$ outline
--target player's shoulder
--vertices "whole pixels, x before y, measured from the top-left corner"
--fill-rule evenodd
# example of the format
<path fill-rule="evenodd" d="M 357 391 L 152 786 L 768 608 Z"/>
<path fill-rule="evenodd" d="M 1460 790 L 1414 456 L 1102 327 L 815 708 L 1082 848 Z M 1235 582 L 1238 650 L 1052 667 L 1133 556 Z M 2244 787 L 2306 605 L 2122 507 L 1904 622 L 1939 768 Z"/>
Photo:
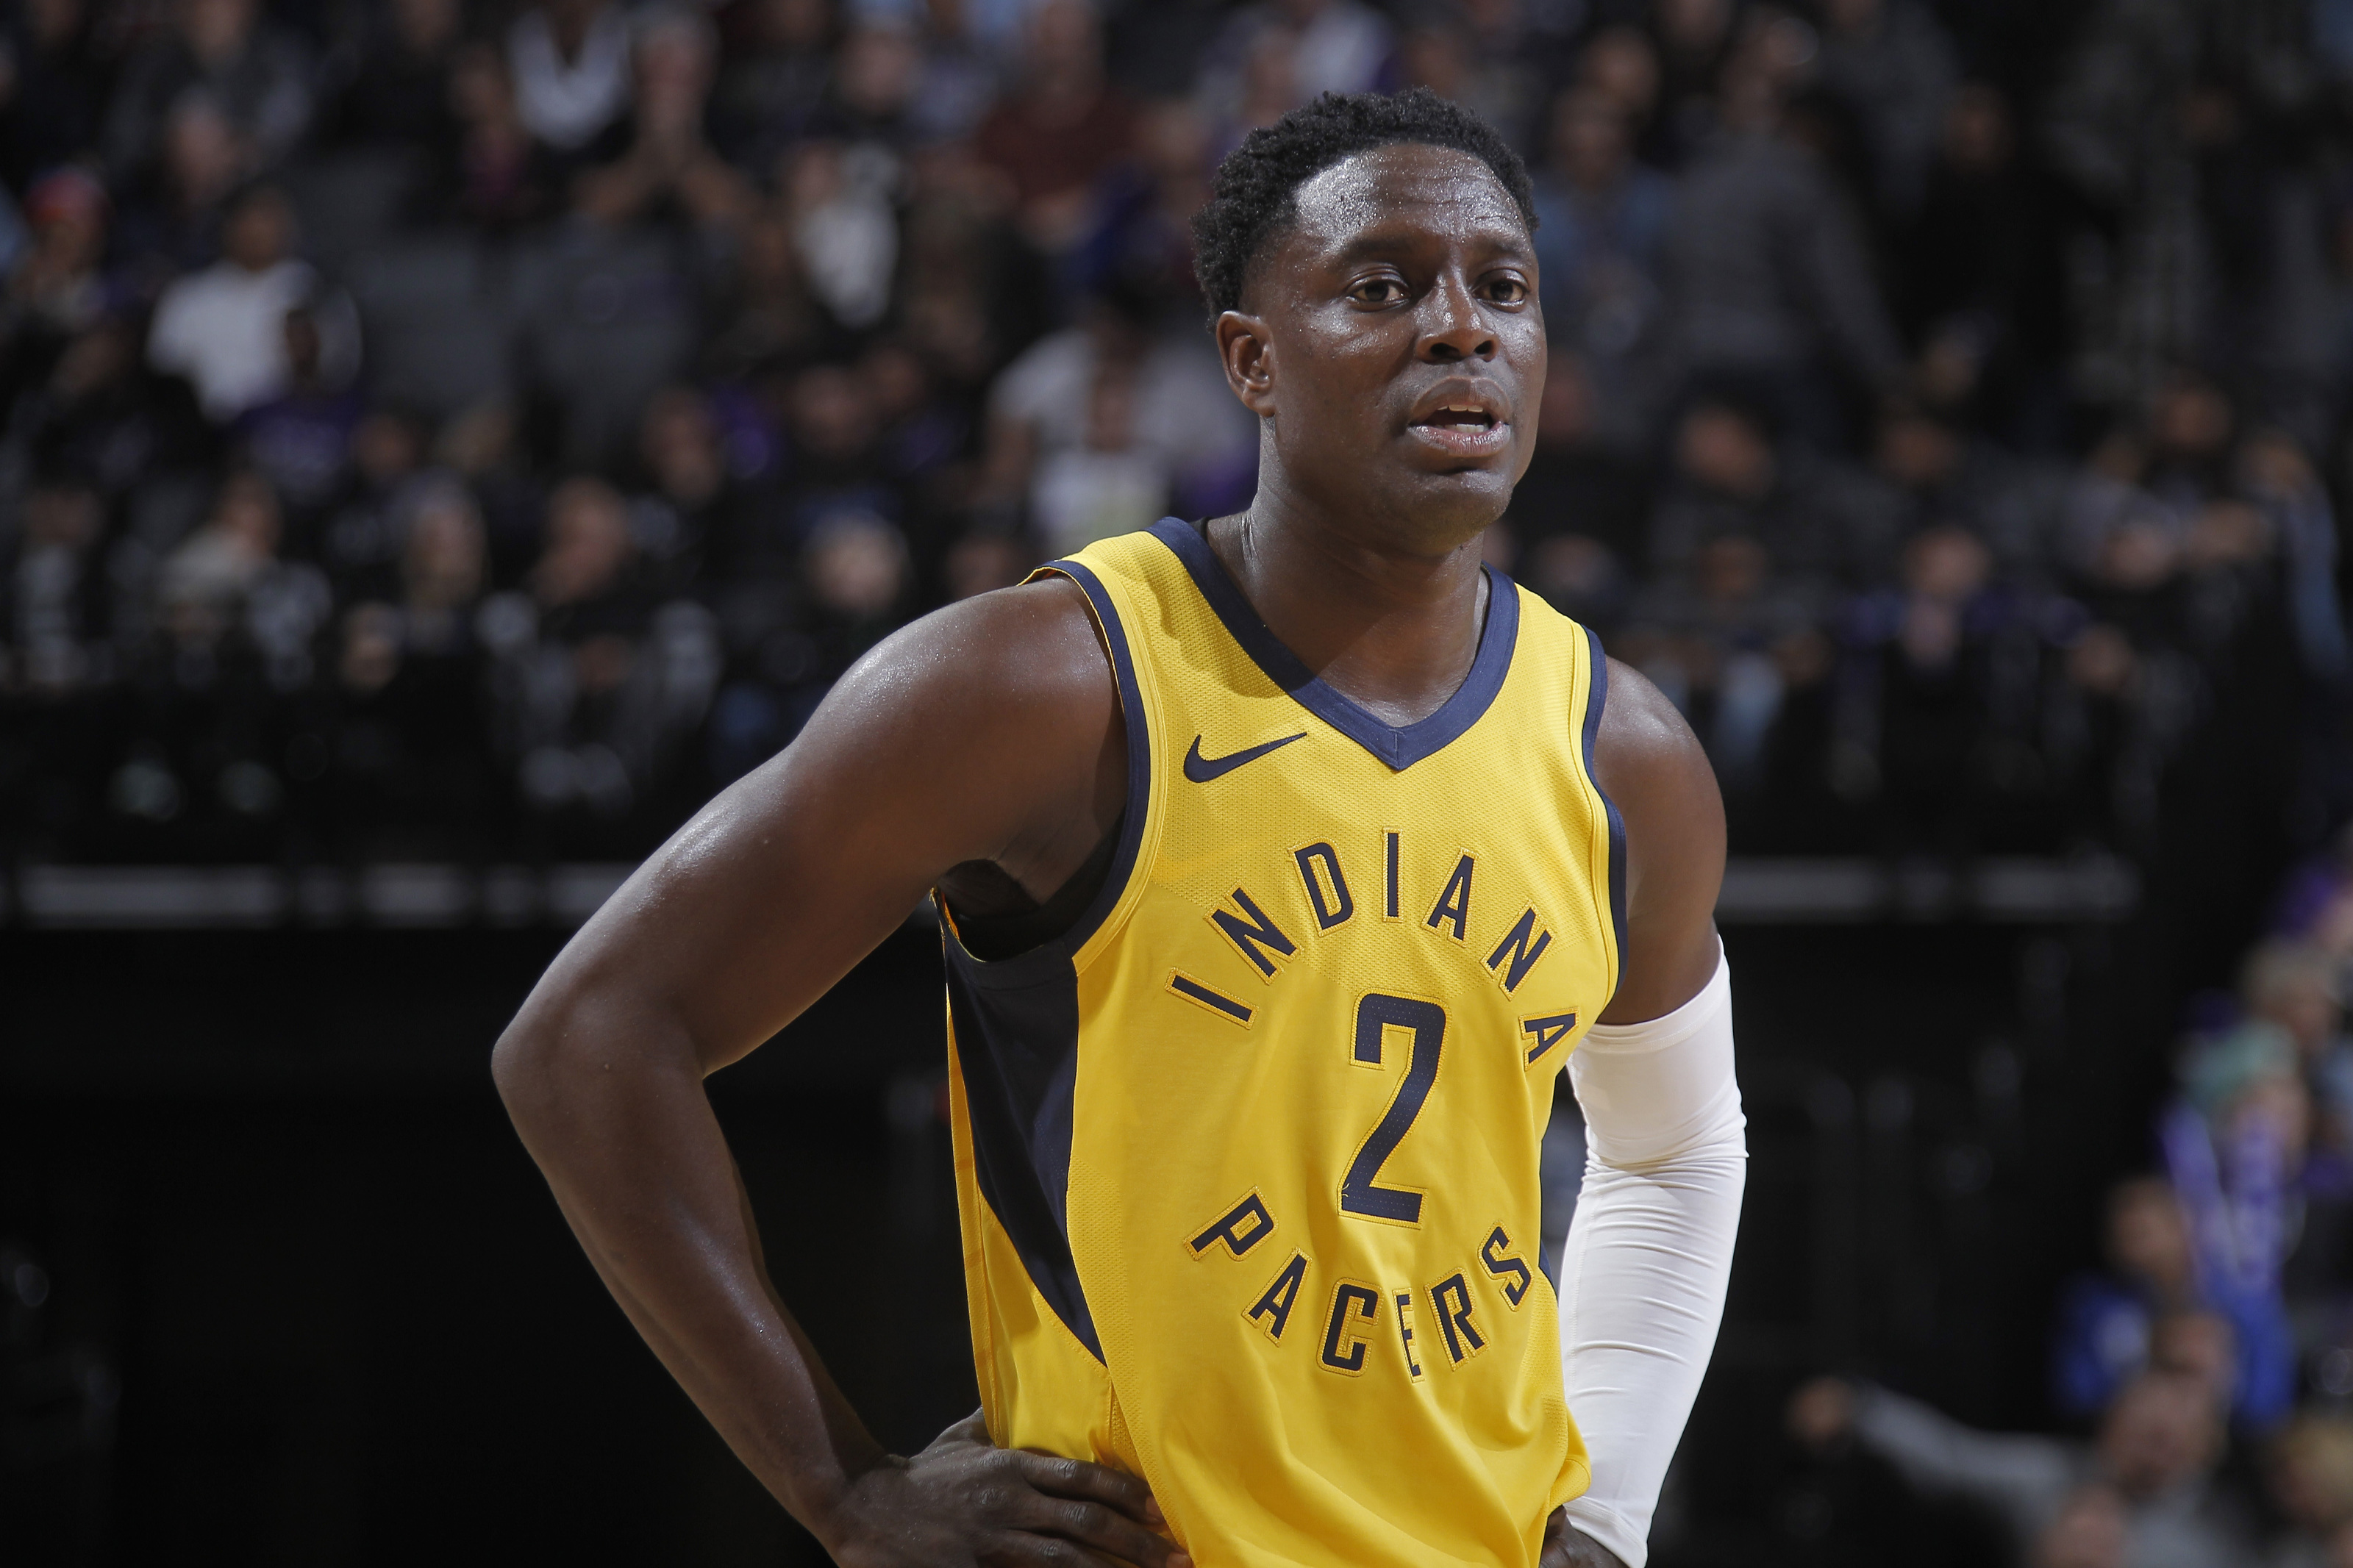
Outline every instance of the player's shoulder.
<path fill-rule="evenodd" d="M 1715 778 L 1702 745 L 1681 712 L 1658 687 L 1634 668 L 1612 657 L 1608 659 L 1604 707 L 1595 742 L 1595 768 L 1641 785 L 1658 786 L 1704 782 L 1712 791 Z"/>
<path fill-rule="evenodd" d="M 1593 747 L 1593 781 L 1619 808 L 1636 860 L 1694 856 L 1722 863 L 1723 808 L 1716 779 L 1704 750 L 1681 712 L 1652 682 L 1632 667 L 1612 658 L 1608 662 L 1604 708 Z"/>
<path fill-rule="evenodd" d="M 897 630 L 863 657 L 837 687 L 828 705 L 864 721 L 914 721 L 944 734 L 1053 724 L 1063 717 L 1083 729 L 1099 723 L 1116 705 L 1114 680 L 1082 590 L 1064 576 L 1050 575 L 946 605 Z"/>

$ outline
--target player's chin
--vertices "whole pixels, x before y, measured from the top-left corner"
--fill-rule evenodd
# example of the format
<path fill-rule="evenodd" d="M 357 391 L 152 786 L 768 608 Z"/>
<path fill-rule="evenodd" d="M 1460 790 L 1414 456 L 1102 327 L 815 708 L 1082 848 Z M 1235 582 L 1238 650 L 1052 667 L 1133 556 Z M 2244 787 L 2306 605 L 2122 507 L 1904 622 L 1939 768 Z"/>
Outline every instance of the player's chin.
<path fill-rule="evenodd" d="M 1418 465 L 1403 487 L 1419 505 L 1448 510 L 1483 512 L 1488 521 L 1500 513 L 1508 502 L 1515 482 L 1516 468 L 1506 454 L 1491 459 L 1440 467 Z"/>

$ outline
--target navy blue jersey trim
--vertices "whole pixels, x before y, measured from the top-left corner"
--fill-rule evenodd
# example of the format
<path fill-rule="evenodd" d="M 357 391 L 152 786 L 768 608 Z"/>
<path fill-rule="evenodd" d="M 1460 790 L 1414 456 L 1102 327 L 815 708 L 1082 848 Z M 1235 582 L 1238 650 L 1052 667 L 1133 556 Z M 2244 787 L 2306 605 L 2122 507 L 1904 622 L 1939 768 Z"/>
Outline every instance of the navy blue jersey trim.
<path fill-rule="evenodd" d="M 1145 830 L 1153 769 L 1148 731 L 1130 647 L 1115 606 L 1098 578 L 1086 565 L 1060 559 L 1038 569 L 1067 576 L 1086 594 L 1111 655 L 1124 725 L 1127 751 L 1127 792 L 1117 849 L 1099 893 L 1066 932 L 1020 954 L 992 962 L 968 957 L 975 983 L 985 986 L 1019 989 L 1069 972 L 1070 961 L 1115 909 L 1134 872 Z"/>
<path fill-rule="evenodd" d="M 1047 1306 L 1097 1361 L 1104 1359 L 1068 1240 L 1067 1205 L 1077 1056 L 1078 1012 L 1075 975 L 1065 964 L 1062 975 L 1018 990 L 970 984 L 976 964 L 952 937 L 946 937 L 947 992 L 979 1194 L 1018 1255 L 1025 1272 Z"/>
<path fill-rule="evenodd" d="M 974 957 L 943 921 L 948 997 L 980 1194 L 1020 1257 L 1025 1272 L 1049 1308 L 1098 1363 L 1104 1357 L 1069 1243 L 1067 1211 L 1080 1017 L 1073 955 L 1115 910 L 1134 871 L 1145 827 L 1152 772 L 1149 735 L 1131 650 L 1115 606 L 1097 576 L 1084 565 L 1060 560 L 1044 568 L 1066 575 L 1086 594 L 1113 663 L 1124 724 L 1128 756 L 1127 795 L 1114 858 L 1093 900 L 1069 931 L 1019 955 L 990 963 Z"/>
<path fill-rule="evenodd" d="M 1608 658 L 1597 633 L 1585 626 L 1589 650 L 1590 670 L 1588 702 L 1582 731 L 1582 754 L 1586 776 L 1605 807 L 1609 837 L 1608 883 L 1619 974 L 1621 979 L 1626 961 L 1627 911 L 1625 884 L 1626 852 L 1624 828 L 1619 810 L 1599 784 L 1594 766 L 1595 747 L 1608 694 Z"/>
<path fill-rule="evenodd" d="M 1473 665 L 1460 687 L 1436 711 L 1412 724 L 1395 727 L 1377 718 L 1318 678 L 1264 625 L 1197 527 L 1173 517 L 1157 521 L 1149 531 L 1177 555 L 1203 596 L 1235 640 L 1270 679 L 1311 711 L 1398 772 L 1438 752 L 1468 731 L 1493 706 L 1508 673 L 1517 635 L 1519 614 L 1515 590 L 1509 577 L 1487 566 L 1488 608 Z"/>

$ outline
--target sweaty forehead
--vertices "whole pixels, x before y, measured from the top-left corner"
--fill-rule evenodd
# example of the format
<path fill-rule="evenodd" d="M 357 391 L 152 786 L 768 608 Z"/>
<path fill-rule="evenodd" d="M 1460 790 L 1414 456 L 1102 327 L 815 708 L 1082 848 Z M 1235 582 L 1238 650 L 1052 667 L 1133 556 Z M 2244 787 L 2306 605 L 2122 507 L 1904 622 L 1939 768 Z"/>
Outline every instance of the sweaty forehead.
<path fill-rule="evenodd" d="M 1525 243 L 1526 225 L 1515 201 L 1481 158 L 1454 149 L 1409 143 L 1388 146 L 1353 154 L 1303 182 L 1294 192 L 1292 233 L 1284 237 L 1311 256 L 1345 252 L 1362 244 L 1476 236 Z"/>

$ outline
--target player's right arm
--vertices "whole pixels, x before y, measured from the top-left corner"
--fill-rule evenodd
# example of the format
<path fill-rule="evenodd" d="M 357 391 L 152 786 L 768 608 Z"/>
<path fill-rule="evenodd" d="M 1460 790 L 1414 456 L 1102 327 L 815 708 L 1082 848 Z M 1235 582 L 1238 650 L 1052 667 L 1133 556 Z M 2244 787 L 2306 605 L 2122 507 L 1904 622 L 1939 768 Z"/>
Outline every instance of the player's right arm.
<path fill-rule="evenodd" d="M 641 1334 L 745 1463 L 840 1563 L 859 1568 L 1095 1563 L 1088 1549 L 1150 1568 L 1188 1568 L 1187 1559 L 1149 1529 L 1159 1518 L 1141 1481 L 1082 1461 L 994 1449 L 976 1417 L 910 1460 L 885 1454 L 849 1406 L 768 1279 L 745 1194 L 702 1087 L 705 1076 L 749 1053 L 821 995 L 958 865 L 988 860 L 1042 898 L 1083 862 L 1122 808 L 1125 748 L 1110 668 L 1076 585 L 1052 579 L 956 605 L 895 635 L 844 678 L 791 747 L 718 796 L 647 861 L 564 949 L 498 1044 L 492 1066 L 502 1100 L 592 1262 Z"/>

